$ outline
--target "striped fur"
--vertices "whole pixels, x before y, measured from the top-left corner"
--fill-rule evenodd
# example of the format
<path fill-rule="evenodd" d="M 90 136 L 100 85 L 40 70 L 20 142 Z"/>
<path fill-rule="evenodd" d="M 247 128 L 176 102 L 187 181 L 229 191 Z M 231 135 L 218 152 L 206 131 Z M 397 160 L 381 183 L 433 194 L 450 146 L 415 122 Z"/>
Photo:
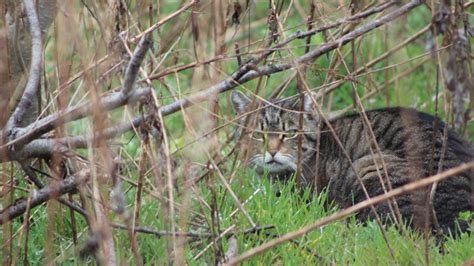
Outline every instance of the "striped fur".
<path fill-rule="evenodd" d="M 474 160 L 474 148 L 465 140 L 449 129 L 446 145 L 443 145 L 444 122 L 436 122 L 432 116 L 407 108 L 385 108 L 366 112 L 370 127 L 365 122 L 363 115 L 359 114 L 346 115 L 329 121 L 335 132 L 331 132 L 330 127 L 319 120 L 310 103 L 310 97 L 306 96 L 301 109 L 300 98 L 284 100 L 258 101 L 252 106 L 251 101 L 244 95 L 236 91 L 232 95 L 233 106 L 239 114 L 243 114 L 253 107 L 259 109 L 253 115 L 243 116 L 240 121 L 241 126 L 238 134 L 243 152 L 243 159 L 261 175 L 266 175 L 273 179 L 286 180 L 299 169 L 297 180 L 302 186 L 311 186 L 315 192 L 328 191 L 329 198 L 344 208 L 365 200 L 366 196 L 358 178 L 362 181 L 369 195 L 374 196 L 384 193 L 390 187 L 395 188 L 467 162 Z M 385 203 L 375 206 L 377 213 L 385 220 L 393 220 L 399 214 L 415 228 L 423 228 L 427 220 L 434 230 L 438 228 L 455 233 L 458 226 L 463 232 L 469 228 L 469 223 L 456 219 L 462 211 L 474 211 L 474 171 L 468 171 L 448 179 L 437 184 L 433 199 L 434 214 L 426 211 L 430 189 L 424 189 L 398 197 L 395 203 Z M 375 217 L 369 208 L 356 215 L 362 221 Z"/>

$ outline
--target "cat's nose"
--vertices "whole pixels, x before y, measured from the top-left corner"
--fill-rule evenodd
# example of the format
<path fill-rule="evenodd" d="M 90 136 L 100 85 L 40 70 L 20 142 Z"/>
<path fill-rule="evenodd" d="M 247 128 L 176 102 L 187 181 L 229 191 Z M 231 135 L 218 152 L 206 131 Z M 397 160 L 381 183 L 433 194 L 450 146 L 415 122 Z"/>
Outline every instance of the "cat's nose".
<path fill-rule="evenodd" d="M 271 156 L 274 157 L 278 151 L 268 151 Z"/>

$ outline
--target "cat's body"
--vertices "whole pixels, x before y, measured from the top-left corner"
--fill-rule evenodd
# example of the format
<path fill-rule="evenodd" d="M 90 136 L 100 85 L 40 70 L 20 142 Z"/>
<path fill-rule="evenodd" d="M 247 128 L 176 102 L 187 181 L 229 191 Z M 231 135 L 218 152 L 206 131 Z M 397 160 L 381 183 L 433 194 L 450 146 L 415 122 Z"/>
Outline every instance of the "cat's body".
<path fill-rule="evenodd" d="M 437 173 L 440 165 L 444 170 L 474 160 L 474 150 L 469 143 L 450 130 L 447 131 L 447 142 L 443 145 L 445 124 L 441 122 L 435 124 L 432 116 L 407 108 L 390 108 L 367 111 L 366 116 L 371 125 L 370 129 L 361 114 L 341 116 L 330 121 L 333 132 L 314 112 L 311 98 L 307 95 L 303 103 L 303 109 L 306 113 L 303 120 L 297 111 L 301 109 L 300 100 L 272 100 L 269 104 L 261 103 L 254 121 L 255 130 L 249 130 L 241 138 L 243 145 L 247 144 L 249 163 L 261 175 L 266 174 L 272 178 L 283 179 L 289 178 L 296 170 L 301 170 L 297 181 L 304 186 L 311 186 L 317 192 L 327 189 L 329 197 L 343 209 L 368 198 L 358 180 L 362 180 L 369 195 L 373 196 L 381 194 L 390 187 L 394 188 Z M 433 198 L 433 204 L 437 222 L 444 232 L 455 232 L 457 228 L 456 219 L 461 212 L 474 210 L 474 171 L 468 171 L 438 183 Z M 428 214 L 428 221 L 434 229 L 435 220 L 427 205 L 430 192 L 429 188 L 399 196 L 396 201 L 397 205 L 386 203 L 375 206 L 377 213 L 384 219 L 397 217 L 398 209 L 400 214 L 415 227 L 423 229 Z M 248 110 L 250 100 L 241 94 L 234 91 L 232 98 L 236 110 L 241 114 Z M 369 207 L 356 215 L 362 221 L 375 216 Z M 470 227 L 467 221 L 459 221 L 460 230 L 465 230 Z M 298 169 L 298 152 L 300 152 L 300 167 Z M 389 175 L 390 185 L 387 181 L 385 172 Z M 298 151 L 298 141 L 302 148 Z M 385 182 L 382 187 L 381 177 Z M 301 131 L 300 120 L 303 126 Z M 373 141 L 374 136 L 377 144 Z"/>

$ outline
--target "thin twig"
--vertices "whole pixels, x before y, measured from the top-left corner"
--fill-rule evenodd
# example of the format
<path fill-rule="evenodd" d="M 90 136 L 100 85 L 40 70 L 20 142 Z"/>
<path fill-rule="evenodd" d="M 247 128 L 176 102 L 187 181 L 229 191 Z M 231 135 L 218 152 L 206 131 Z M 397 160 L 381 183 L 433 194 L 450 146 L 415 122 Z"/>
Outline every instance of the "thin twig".
<path fill-rule="evenodd" d="M 130 40 L 131 42 L 135 42 L 146 34 L 147 34 L 159 28 L 166 23 L 175 17 L 179 15 L 194 5 L 199 1 L 195 0 L 192 0 L 176 11 L 158 22 L 147 29 L 141 33 L 137 35 Z"/>
<path fill-rule="evenodd" d="M 264 75 L 269 75 L 278 72 L 293 68 L 293 63 L 282 63 L 278 64 L 262 66 L 254 70 L 245 71 L 241 69 L 225 80 L 203 91 L 197 93 L 168 105 L 162 107 L 160 112 L 165 116 L 197 103 L 207 100 L 209 96 L 227 91 L 239 85 Z M 403 14 L 420 5 L 424 1 L 418 0 L 413 0 L 405 5 L 378 19 L 358 28 L 352 32 L 334 41 L 326 43 L 314 50 L 296 59 L 296 63 L 303 63 L 315 59 L 321 55 L 333 50 L 374 29 L 397 18 Z M 243 72 L 245 75 L 241 76 Z"/>

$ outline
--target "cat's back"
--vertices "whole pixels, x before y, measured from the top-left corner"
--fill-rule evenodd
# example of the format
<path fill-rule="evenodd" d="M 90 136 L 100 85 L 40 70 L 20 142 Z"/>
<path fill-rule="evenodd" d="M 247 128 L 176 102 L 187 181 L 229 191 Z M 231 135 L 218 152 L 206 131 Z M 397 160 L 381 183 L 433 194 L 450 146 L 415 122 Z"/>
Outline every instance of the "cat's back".
<path fill-rule="evenodd" d="M 446 124 L 432 116 L 414 109 L 398 107 L 378 109 L 367 111 L 363 114 L 350 114 L 331 120 L 331 127 L 324 126 L 321 136 L 321 145 L 322 169 L 319 173 L 328 187 L 329 197 L 344 208 L 367 199 L 356 176 L 363 180 L 366 190 L 371 197 L 384 193 L 384 189 L 380 184 L 380 174 L 386 172 L 388 174 L 391 186 L 395 188 L 438 173 L 470 161 L 474 160 L 474 152 L 471 144 L 451 129 L 447 128 Z M 435 191 L 433 202 L 437 222 L 445 232 L 455 232 L 457 228 L 465 232 L 469 227 L 469 222 L 463 221 L 455 222 L 460 212 L 474 210 L 472 194 L 474 186 L 474 171 L 465 171 L 438 183 Z M 408 221 L 412 220 L 415 227 L 424 228 L 426 204 L 426 193 L 416 191 L 398 197 L 397 202 L 401 213 Z M 377 213 L 385 217 L 390 213 L 388 205 L 384 203 L 376 206 Z M 374 216 L 369 208 L 360 212 L 357 217 L 362 221 Z M 382 169 L 379 157 L 385 162 L 386 169 Z"/>
<path fill-rule="evenodd" d="M 410 157 L 415 158 L 419 157 L 426 158 L 428 152 L 433 151 L 435 159 L 441 157 L 444 139 L 447 138 L 446 147 L 444 153 L 446 158 L 458 161 L 458 163 L 467 162 L 474 159 L 474 150 L 472 145 L 452 130 L 448 128 L 446 138 L 445 136 L 446 123 L 433 116 L 416 110 L 412 108 L 393 107 L 391 108 L 383 108 L 366 111 L 365 114 L 355 113 L 343 116 L 332 120 L 331 124 L 343 146 L 347 149 L 352 159 L 355 160 L 359 157 L 366 155 L 371 147 L 376 150 L 374 143 L 374 137 L 381 151 L 390 152 L 402 158 Z M 329 134 L 333 134 L 327 126 L 322 131 Z M 368 121 L 370 124 L 370 129 L 367 125 Z"/>

